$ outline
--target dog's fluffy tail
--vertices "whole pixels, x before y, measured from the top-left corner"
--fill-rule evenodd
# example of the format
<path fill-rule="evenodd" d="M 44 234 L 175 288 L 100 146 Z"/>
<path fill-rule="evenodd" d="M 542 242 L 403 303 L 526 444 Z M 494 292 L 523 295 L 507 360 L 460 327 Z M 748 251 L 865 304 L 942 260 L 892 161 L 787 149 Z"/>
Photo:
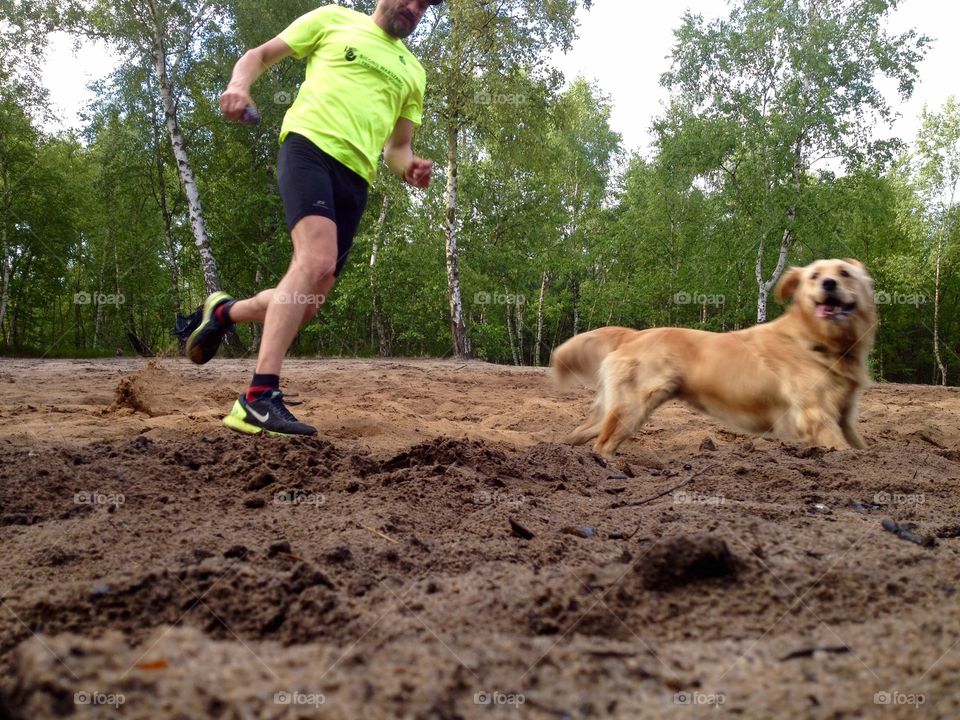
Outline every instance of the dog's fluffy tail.
<path fill-rule="evenodd" d="M 550 373 L 554 381 L 560 389 L 568 389 L 578 383 L 594 389 L 598 384 L 598 373 L 600 366 L 606 356 L 638 332 L 629 328 L 615 327 L 604 327 L 575 336 L 558 347 L 552 352 Z"/>

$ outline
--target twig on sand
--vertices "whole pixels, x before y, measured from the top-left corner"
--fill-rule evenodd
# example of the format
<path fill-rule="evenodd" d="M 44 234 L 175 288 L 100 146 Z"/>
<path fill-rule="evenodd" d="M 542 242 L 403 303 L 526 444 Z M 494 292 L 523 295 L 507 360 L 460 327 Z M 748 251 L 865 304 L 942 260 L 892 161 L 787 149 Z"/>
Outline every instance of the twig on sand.
<path fill-rule="evenodd" d="M 375 529 L 358 522 L 358 526 L 384 539 L 393 544 L 398 544 L 398 541 Z"/>
<path fill-rule="evenodd" d="M 508 517 L 508 520 L 512 533 L 516 536 L 522 539 L 529 540 L 534 537 L 534 533 L 520 523 L 512 517 Z"/>
<path fill-rule="evenodd" d="M 699 476 L 711 469 L 717 466 L 717 464 L 712 464 L 698 471 L 683 481 L 657 494 L 639 501 L 628 501 L 615 503 L 612 507 L 618 508 L 623 507 L 635 507 L 644 505 L 668 494 L 686 485 Z"/>
<path fill-rule="evenodd" d="M 799 649 L 789 653 L 779 659 L 782 662 L 798 658 L 803 658 L 812 657 L 817 653 L 841 654 L 851 652 L 850 648 L 846 645 L 840 645 L 836 646 L 816 646 Z"/>
<path fill-rule="evenodd" d="M 561 720 L 572 720 L 573 716 L 569 711 L 560 708 L 554 707 L 539 701 L 525 694 L 524 704 L 529 705 L 545 712 Z"/>
<path fill-rule="evenodd" d="M 637 507 L 649 503 L 670 493 L 688 484 L 693 480 L 718 465 L 715 463 L 705 467 L 693 474 L 683 481 L 657 494 L 639 501 L 628 502 L 616 504 L 616 507 Z M 641 523 L 634 531 L 623 539 L 628 540 L 633 538 L 641 528 Z"/>

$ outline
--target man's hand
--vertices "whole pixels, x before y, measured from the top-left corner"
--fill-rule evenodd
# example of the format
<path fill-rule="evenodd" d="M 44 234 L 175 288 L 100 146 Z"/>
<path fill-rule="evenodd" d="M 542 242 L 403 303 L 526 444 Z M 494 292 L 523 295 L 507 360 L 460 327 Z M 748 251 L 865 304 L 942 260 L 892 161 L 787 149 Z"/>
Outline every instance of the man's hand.
<path fill-rule="evenodd" d="M 411 120 L 400 117 L 384 148 L 384 159 L 392 173 L 408 184 L 416 188 L 425 189 L 429 186 L 432 176 L 433 162 L 413 155 L 412 144 L 414 126 Z"/>
<path fill-rule="evenodd" d="M 417 188 L 424 189 L 428 188 L 431 181 L 434 162 L 429 160 L 413 156 L 410 161 L 404 172 L 403 177 L 404 181 L 410 185 Z"/>
<path fill-rule="evenodd" d="M 246 108 L 255 108 L 256 106 L 250 94 L 248 89 L 240 85 L 230 84 L 220 97 L 220 107 L 222 112 L 228 119 L 239 122 L 243 119 L 243 113 Z"/>
<path fill-rule="evenodd" d="M 220 98 L 220 108 L 225 117 L 234 121 L 244 121 L 244 111 L 248 108 L 256 109 L 256 105 L 250 94 L 250 87 L 267 68 L 293 53 L 291 49 L 281 38 L 273 38 L 267 42 L 246 52 L 238 61 L 234 67 L 230 83 Z"/>

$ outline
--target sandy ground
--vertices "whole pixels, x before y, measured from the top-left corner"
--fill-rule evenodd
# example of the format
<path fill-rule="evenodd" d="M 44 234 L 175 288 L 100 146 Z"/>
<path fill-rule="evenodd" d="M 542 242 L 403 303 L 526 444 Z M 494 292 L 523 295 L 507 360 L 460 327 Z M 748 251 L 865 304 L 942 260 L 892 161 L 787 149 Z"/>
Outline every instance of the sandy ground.
<path fill-rule="evenodd" d="M 296 414 L 321 430 L 314 439 L 252 438 L 233 434 L 218 423 L 252 373 L 252 361 L 216 361 L 200 369 L 181 361 L 0 361 L 0 718 L 689 718 L 731 716 L 746 718 L 955 718 L 960 708 L 960 391 L 916 386 L 875 386 L 865 395 L 860 424 L 871 449 L 860 451 L 811 450 L 735 434 L 677 405 L 668 405 L 610 464 L 559 439 L 585 415 L 591 395 L 554 391 L 542 370 L 445 361 L 296 360 L 286 366 L 284 390 L 301 394 Z M 883 520 L 916 525 L 904 538 L 883 529 Z M 639 503 L 688 479 L 687 485 L 649 502 Z"/>

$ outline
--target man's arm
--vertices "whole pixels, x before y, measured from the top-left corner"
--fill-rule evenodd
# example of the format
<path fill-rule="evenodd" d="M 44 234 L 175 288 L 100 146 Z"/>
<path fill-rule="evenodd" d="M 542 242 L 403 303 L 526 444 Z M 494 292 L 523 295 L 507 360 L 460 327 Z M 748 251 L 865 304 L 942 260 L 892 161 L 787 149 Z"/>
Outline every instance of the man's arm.
<path fill-rule="evenodd" d="M 400 117 L 384 149 L 384 160 L 394 174 L 412 186 L 419 188 L 428 188 L 431 179 L 433 166 L 432 161 L 414 156 L 412 149 L 412 142 L 414 130 L 414 123 L 408 119 Z"/>
<path fill-rule="evenodd" d="M 267 42 L 246 52 L 235 64 L 229 85 L 220 98 L 220 107 L 224 115 L 232 120 L 239 121 L 246 107 L 256 107 L 250 93 L 250 87 L 263 73 L 267 68 L 292 54 L 292 49 L 281 38 L 275 37 Z"/>

